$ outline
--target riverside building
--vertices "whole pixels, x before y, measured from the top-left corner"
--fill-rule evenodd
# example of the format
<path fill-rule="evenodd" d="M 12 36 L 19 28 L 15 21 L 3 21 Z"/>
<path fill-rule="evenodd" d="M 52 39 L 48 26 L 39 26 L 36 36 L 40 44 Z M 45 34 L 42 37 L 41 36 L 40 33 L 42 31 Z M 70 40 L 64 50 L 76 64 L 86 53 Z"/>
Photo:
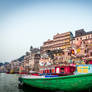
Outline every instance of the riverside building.
<path fill-rule="evenodd" d="M 92 31 L 86 32 L 85 33 L 84 29 L 79 29 L 81 30 L 77 30 L 75 33 L 75 37 L 71 42 L 71 46 L 75 51 L 76 59 L 77 59 L 78 56 L 80 58 L 81 56 L 81 60 L 85 59 L 88 60 L 92 60 Z M 77 61 L 78 60 L 76 60 L 76 61 Z"/>
<path fill-rule="evenodd" d="M 70 32 L 66 32 L 64 33 L 60 33 L 62 34 L 57 33 L 57 34 L 53 36 L 53 40 L 47 39 L 49 40 L 45 41 L 41 47 L 41 50 L 44 52 L 48 50 L 52 50 L 50 51 L 57 49 L 64 49 L 62 50 L 67 49 L 71 47 L 70 42 L 73 37 L 73 34 Z"/>

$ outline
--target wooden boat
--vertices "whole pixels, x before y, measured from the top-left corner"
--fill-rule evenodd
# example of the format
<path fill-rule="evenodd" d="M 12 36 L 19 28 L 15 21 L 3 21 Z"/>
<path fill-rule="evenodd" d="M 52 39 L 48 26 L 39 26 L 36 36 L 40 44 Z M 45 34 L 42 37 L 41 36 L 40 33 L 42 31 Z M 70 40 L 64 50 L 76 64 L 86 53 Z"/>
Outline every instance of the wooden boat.
<path fill-rule="evenodd" d="M 57 90 L 60 91 L 70 91 L 71 92 L 71 91 L 75 92 L 76 91 L 85 90 L 91 88 L 92 88 L 92 73 L 88 73 L 88 74 L 73 75 L 65 76 L 57 77 L 53 77 L 49 76 L 51 77 L 40 76 L 36 76 L 30 77 L 31 76 L 27 77 L 20 77 L 19 80 L 21 83 L 29 85 L 33 87 L 44 89 L 48 90 L 57 91 Z"/>

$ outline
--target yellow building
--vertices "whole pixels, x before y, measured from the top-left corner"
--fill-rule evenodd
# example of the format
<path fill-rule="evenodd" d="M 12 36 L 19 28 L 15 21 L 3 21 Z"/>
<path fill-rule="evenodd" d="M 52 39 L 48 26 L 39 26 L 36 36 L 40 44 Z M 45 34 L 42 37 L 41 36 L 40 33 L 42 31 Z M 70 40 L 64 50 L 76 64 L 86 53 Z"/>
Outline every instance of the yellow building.
<path fill-rule="evenodd" d="M 53 36 L 53 40 L 49 40 L 45 41 L 41 47 L 41 50 L 44 51 L 49 50 L 62 49 L 70 48 L 71 47 L 70 42 L 73 37 L 73 34 L 71 32 L 68 32 L 64 33 L 60 33 L 62 34 L 57 33 L 57 34 Z"/>

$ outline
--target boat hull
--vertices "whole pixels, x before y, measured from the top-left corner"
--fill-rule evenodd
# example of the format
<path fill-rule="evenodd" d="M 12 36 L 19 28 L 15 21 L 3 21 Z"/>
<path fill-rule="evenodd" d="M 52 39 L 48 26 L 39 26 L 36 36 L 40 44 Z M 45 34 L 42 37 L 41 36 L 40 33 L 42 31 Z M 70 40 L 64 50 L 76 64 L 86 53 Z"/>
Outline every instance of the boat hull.
<path fill-rule="evenodd" d="M 91 88 L 92 88 L 92 72 L 91 74 L 87 74 L 77 75 L 64 76 L 60 77 L 48 78 L 38 78 L 40 79 L 35 78 L 31 79 L 32 78 L 20 78 L 21 82 L 28 85 L 38 88 L 49 90 L 54 90 L 55 92 L 55 90 L 70 91 L 76 91 L 85 90 Z"/>

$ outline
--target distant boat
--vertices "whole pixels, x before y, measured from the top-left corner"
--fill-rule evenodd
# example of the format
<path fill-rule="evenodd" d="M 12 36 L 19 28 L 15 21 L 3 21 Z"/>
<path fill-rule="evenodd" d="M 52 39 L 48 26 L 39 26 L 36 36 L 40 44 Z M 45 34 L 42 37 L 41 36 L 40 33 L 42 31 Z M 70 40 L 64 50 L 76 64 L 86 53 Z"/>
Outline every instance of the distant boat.
<path fill-rule="evenodd" d="M 48 90 L 57 91 L 57 90 L 60 91 L 71 91 L 69 92 L 73 91 L 73 92 L 87 89 L 92 88 L 92 73 L 87 73 L 89 74 L 85 74 L 73 75 L 63 76 L 59 77 L 54 75 L 46 76 L 48 77 L 44 76 L 30 76 L 32 75 L 27 76 L 23 76 L 19 78 L 19 80 L 22 84 L 26 84 L 31 86 L 34 87 Z"/>

